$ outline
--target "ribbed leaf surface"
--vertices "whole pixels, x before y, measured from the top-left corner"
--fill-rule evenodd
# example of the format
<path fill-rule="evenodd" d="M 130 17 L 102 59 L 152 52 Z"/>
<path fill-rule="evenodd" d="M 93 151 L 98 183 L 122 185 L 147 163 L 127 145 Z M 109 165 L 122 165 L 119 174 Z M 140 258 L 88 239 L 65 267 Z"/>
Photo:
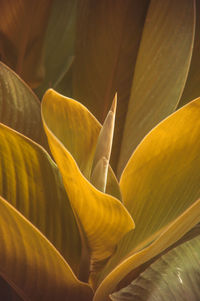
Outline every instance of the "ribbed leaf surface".
<path fill-rule="evenodd" d="M 87 163 L 84 158 L 90 158 L 91 153 L 87 152 L 87 148 L 89 149 L 97 138 L 94 133 L 96 123 L 92 122 L 91 114 L 84 107 L 74 100 L 65 98 L 52 90 L 48 90 L 44 96 L 42 104 L 42 113 L 45 130 L 47 134 L 50 147 L 53 155 L 57 163 L 62 175 L 64 184 L 71 203 L 86 236 L 93 261 L 100 261 L 110 256 L 113 252 L 118 241 L 123 235 L 134 227 L 133 221 L 125 207 L 115 198 L 98 190 L 86 179 L 81 170 L 88 170 Z M 68 132 L 64 131 L 66 115 L 68 116 L 69 128 Z M 71 140 L 65 139 L 65 135 L 71 136 Z M 82 146 L 85 150 L 85 153 L 81 148 Z M 70 141 L 75 141 L 71 144 L 69 144 Z M 68 142 L 69 148 L 66 147 Z M 87 143 L 89 140 L 91 143 Z M 80 161 L 82 155 L 82 161 Z"/>
<path fill-rule="evenodd" d="M 200 236 L 197 237 L 177 247 L 164 255 L 143 272 L 140 276 L 129 285 L 118 292 L 111 295 L 111 299 L 114 301 L 169 301 L 199 301 L 200 295 Z"/>
<path fill-rule="evenodd" d="M 67 301 L 72 300 L 77 301 L 81 300 L 86 301 L 91 301 L 92 292 L 88 285 L 79 281 L 75 276 L 69 266 L 53 246 L 37 229 L 6 201 L 1 196 L 0 198 L 0 256 L 0 274 L 19 294 L 25 301 L 56 301 L 60 300 Z"/>
<path fill-rule="evenodd" d="M 43 128 L 42 123 L 40 109 L 40 105 L 39 101 L 36 96 L 26 84 L 20 79 L 18 75 L 5 65 L 0 62 L 0 122 L 5 124 L 28 137 L 47 148 L 47 142 Z"/>
<path fill-rule="evenodd" d="M 60 174 L 54 162 L 43 148 L 29 139 L 0 123 L 0 195 L 4 197 L 41 231 L 54 245 L 62 254 L 77 274 L 79 269 L 81 247 L 79 233 L 73 213 L 63 186 Z"/>

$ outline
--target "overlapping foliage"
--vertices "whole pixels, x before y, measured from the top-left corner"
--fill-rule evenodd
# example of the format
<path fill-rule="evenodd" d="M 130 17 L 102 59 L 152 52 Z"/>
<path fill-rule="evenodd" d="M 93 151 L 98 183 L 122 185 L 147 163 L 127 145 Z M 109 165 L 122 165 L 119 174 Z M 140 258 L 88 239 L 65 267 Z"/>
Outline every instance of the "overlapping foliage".
<path fill-rule="evenodd" d="M 0 69 L 0 281 L 0 295 L 2 300 L 42 300 L 81 300 L 85 301 L 126 300 L 164 300 L 182 299 L 199 300 L 199 273 L 198 256 L 200 231 L 197 225 L 200 221 L 200 138 L 200 90 L 198 70 L 199 58 L 199 1 L 142 0 L 96 1 L 12 1 L 2 0 L 0 4 L 0 52 L 1 56 Z M 163 295 L 164 289 L 172 293 Z M 166 277 L 170 280 L 166 288 Z"/>

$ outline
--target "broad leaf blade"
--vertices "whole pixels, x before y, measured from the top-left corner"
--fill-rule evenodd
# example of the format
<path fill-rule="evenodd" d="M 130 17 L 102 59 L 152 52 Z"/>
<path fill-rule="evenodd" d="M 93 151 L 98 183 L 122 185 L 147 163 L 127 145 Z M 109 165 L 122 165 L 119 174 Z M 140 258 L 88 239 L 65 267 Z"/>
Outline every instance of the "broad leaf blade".
<path fill-rule="evenodd" d="M 76 278 L 68 264 L 64 260 L 53 246 L 37 229 L 6 201 L 0 196 L 0 238 L 1 236 L 0 253 L 1 260 L 0 267 L 0 274 L 19 294 L 24 300 L 31 300 L 35 301 L 39 300 L 43 301 L 52 300 L 82 300 L 86 301 L 91 300 L 92 292 L 88 285 L 81 282 Z"/>
<path fill-rule="evenodd" d="M 2 61 L 17 72 L 30 86 L 36 88 L 44 76 L 43 55 L 44 36 L 48 20 L 49 13 L 51 6 L 51 0 L 46 0 L 29 2 L 25 0 L 2 0 L 0 3 L 1 18 L 0 25 L 0 33 L 1 43 L 0 52 Z"/>
<path fill-rule="evenodd" d="M 118 151 L 122 136 L 123 126 L 127 108 L 132 80 L 139 44 L 149 0 L 126 0 L 110 1 L 104 0 L 98 1 L 89 0 L 85 1 L 79 1 L 79 12 L 77 24 L 77 32 L 76 55 L 73 68 L 73 92 L 72 96 L 83 103 L 96 117 L 102 124 L 111 105 L 116 90 L 118 94 L 118 106 L 114 142 L 114 147 L 111 159 L 111 165 L 116 167 Z"/>
<path fill-rule="evenodd" d="M 133 217 L 137 226 L 132 237 L 129 251 L 134 247 L 138 250 L 146 244 L 150 243 L 160 230 L 186 210 L 200 195 L 200 176 L 199 172 L 200 162 L 199 154 L 200 150 L 200 142 L 199 138 L 200 132 L 200 98 L 190 103 L 167 118 L 151 131 L 144 139 L 133 154 L 123 172 L 120 182 L 120 186 L 124 203 L 127 208 Z"/>
<path fill-rule="evenodd" d="M 78 228 L 62 182 L 60 174 L 55 164 L 46 151 L 37 144 L 24 136 L 16 132 L 4 125 L 0 123 L 0 195 L 4 197 L 40 230 L 55 246 L 61 253 L 72 267 L 77 275 L 79 270 L 81 246 Z"/>
<path fill-rule="evenodd" d="M 199 287 L 200 279 L 200 235 L 177 247 L 164 255 L 143 272 L 140 276 L 129 285 L 118 292 L 115 293 L 110 296 L 112 301 L 132 301 L 136 300 L 147 301 L 175 300 L 179 301 L 186 300 L 195 301 L 199 300 L 200 292 L 200 285 Z"/>
<path fill-rule="evenodd" d="M 48 90 L 45 95 L 45 98 L 48 98 L 48 102 L 49 110 L 55 113 L 48 114 L 48 122 L 49 126 L 53 128 L 54 133 L 59 139 L 63 144 L 67 150 L 71 153 L 78 165 L 81 171 L 85 177 L 89 180 L 90 178 L 93 161 L 99 134 L 101 130 L 101 126 L 94 116 L 89 112 L 87 108 L 72 99 L 63 96 L 52 90 Z M 119 185 L 115 177 L 111 168 L 109 166 L 108 179 L 109 183 L 107 187 L 108 191 L 115 196 L 120 195 L 119 190 L 120 192 Z"/>
<path fill-rule="evenodd" d="M 133 228 L 134 224 L 128 212 L 118 200 L 109 195 L 105 194 L 98 190 L 88 182 L 81 172 L 76 162 L 69 149 L 65 148 L 64 143 L 67 142 L 63 139 L 62 132 L 58 132 L 58 123 L 62 129 L 67 113 L 71 119 L 71 126 L 73 126 L 73 122 L 77 121 L 76 130 L 80 135 L 81 128 L 79 124 L 86 130 L 87 123 L 90 124 L 90 116 L 84 107 L 75 101 L 63 97 L 51 90 L 49 90 L 44 96 L 42 104 L 42 113 L 44 125 L 52 153 L 57 163 L 62 175 L 65 187 L 73 208 L 84 231 L 90 248 L 92 260 L 99 261 L 109 257 L 113 252 L 117 242 L 124 234 Z M 71 147 L 80 148 L 78 142 Z M 86 119 L 79 119 L 83 112 Z M 64 110 L 65 106 L 69 107 L 67 111 Z M 88 128 L 91 132 L 94 127 Z M 85 140 L 81 135 L 78 138 Z M 93 142 L 96 138 L 91 136 Z M 78 111 L 72 111 L 75 107 Z M 86 140 L 85 147 L 88 147 Z M 86 132 L 84 135 L 90 135 Z M 76 137 L 72 137 L 74 138 L 76 142 Z"/>
<path fill-rule="evenodd" d="M 126 167 L 121 177 L 120 186 L 124 203 L 127 208 L 132 215 L 136 225 L 135 230 L 130 233 L 119 243 L 118 248 L 113 257 L 107 265 L 100 276 L 101 280 L 120 262 L 126 257 L 131 254 L 135 254 L 150 244 L 160 235 L 165 232 L 166 227 L 187 210 L 200 196 L 200 176 L 199 172 L 200 164 L 200 142 L 199 138 L 200 132 L 200 98 L 198 98 L 170 116 L 153 129 L 144 139 L 133 154 Z M 168 232 L 166 237 L 167 247 L 174 242 L 174 236 Z M 176 228 L 176 234 L 180 237 L 185 233 L 179 232 Z M 190 230 L 191 224 L 188 223 L 186 232 Z M 152 259 L 156 254 L 149 253 Z M 125 274 L 129 269 L 126 267 Z M 143 257 L 144 262 L 147 260 Z"/>
<path fill-rule="evenodd" d="M 103 279 L 106 275 L 102 273 L 101 278 L 102 281 L 99 286 L 95 293 L 94 301 L 100 301 L 107 300 L 109 294 L 114 292 L 118 283 L 130 272 L 144 263 L 147 262 L 154 257 L 162 252 L 170 246 L 177 242 L 182 236 L 188 232 L 188 229 L 190 229 L 200 222 L 200 199 L 193 203 L 185 212 L 174 221 L 167 226 L 161 233 L 156 240 L 151 243 L 150 245 L 138 252 L 134 253 L 126 258 L 125 260 L 122 260 L 120 264 L 109 274 L 107 276 L 103 281 Z"/>
<path fill-rule="evenodd" d="M 44 48 L 45 56 L 44 54 L 45 76 L 44 80 L 36 91 L 39 96 L 43 96 L 44 92 L 49 88 L 56 88 L 59 83 L 68 71 L 72 63 L 74 55 L 75 31 L 75 26 L 77 5 L 77 1 L 67 1 L 57 0 L 52 3 L 51 12 L 49 18 L 48 25 L 45 37 Z"/>
<path fill-rule="evenodd" d="M 121 174 L 125 166 L 133 151 L 142 139 L 152 128 L 176 109 L 184 88 L 188 73 L 192 54 L 195 26 L 195 1 L 174 1 L 172 4 L 170 0 L 164 1 L 152 0 L 148 12 L 145 23 L 136 64 L 130 98 L 126 118 L 120 155 L 118 165 L 118 175 Z"/>
<path fill-rule="evenodd" d="M 26 84 L 10 69 L 7 66 L 0 62 L 0 122 L 5 124 L 28 137 L 47 148 L 47 143 L 45 135 L 42 124 L 40 109 L 40 104 L 38 99 Z"/>

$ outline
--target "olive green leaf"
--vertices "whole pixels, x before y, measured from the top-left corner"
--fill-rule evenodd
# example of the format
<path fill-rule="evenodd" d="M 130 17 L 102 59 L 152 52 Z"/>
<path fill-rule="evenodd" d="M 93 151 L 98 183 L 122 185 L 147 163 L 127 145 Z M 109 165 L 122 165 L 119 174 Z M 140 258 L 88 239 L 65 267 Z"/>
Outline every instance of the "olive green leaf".
<path fill-rule="evenodd" d="M 146 247 L 164 233 L 167 227 L 188 210 L 200 196 L 200 191 L 199 187 L 200 177 L 199 171 L 200 165 L 200 142 L 199 138 L 200 132 L 200 98 L 198 98 L 170 116 L 154 128 L 144 139 L 133 154 L 123 172 L 120 182 L 120 186 L 124 203 L 131 214 L 137 226 L 134 231 L 130 232 L 120 242 L 117 250 L 105 268 L 100 277 L 99 282 L 120 262 L 127 256 L 136 254 L 141 250 Z M 174 233 L 170 233 L 166 232 L 165 236 L 165 248 L 174 242 L 174 234 L 178 235 L 177 240 L 183 235 L 182 230 Z M 186 232 L 190 230 L 191 220 L 187 223 L 181 220 L 185 227 L 187 227 Z M 156 253 L 163 245 L 157 245 Z M 153 251 L 148 256 L 154 257 Z M 142 263 L 146 261 L 145 255 Z M 128 269 L 126 266 L 126 271 L 128 274 Z M 183 224 L 180 228 L 183 229 Z"/>
<path fill-rule="evenodd" d="M 189 1 L 187 0 L 181 1 L 181 6 L 179 1 L 172 1 L 152 0 L 149 7 L 143 32 L 136 64 L 131 92 L 124 129 L 123 137 L 118 165 L 118 174 L 119 176 L 135 148 L 145 135 L 157 124 L 175 110 L 182 94 L 189 69 L 192 54 L 195 26 L 195 1 Z"/>
<path fill-rule="evenodd" d="M 112 166 L 116 165 L 117 156 L 122 135 L 123 126 L 127 108 L 135 63 L 137 55 L 139 44 L 149 0 L 126 0 L 110 1 L 104 0 L 98 1 L 89 0 L 85 1 L 79 1 L 79 13 L 77 21 L 77 30 L 76 53 L 73 69 L 73 92 L 72 97 L 84 104 L 97 118 L 102 124 L 110 108 L 116 90 L 118 94 L 118 109 L 117 111 L 114 144 L 111 160 Z"/>
<path fill-rule="evenodd" d="M 1 0 L 0 3 L 1 18 L 0 23 L 0 40 L 1 38 L 0 52 L 1 60 L 18 73 L 30 86 L 35 88 L 41 81 L 44 76 L 43 55 L 44 36 L 48 20 L 48 18 L 52 0 L 31 1 L 31 2 L 24 0 Z"/>
<path fill-rule="evenodd" d="M 61 177 L 56 165 L 45 150 L 37 144 L 24 136 L 0 123 L 0 195 L 4 197 L 41 231 L 54 245 L 61 253 L 77 275 L 79 272 L 80 257 L 81 247 L 79 233 L 74 216 L 62 183 Z"/>
<path fill-rule="evenodd" d="M 1 260 L 0 269 L 0 274 L 17 292 L 24 300 L 41 301 L 73 300 L 76 301 L 82 300 L 87 301 L 91 300 L 92 294 L 91 288 L 86 284 L 81 282 L 76 278 L 68 264 L 54 247 L 40 232 L 11 205 L 0 196 L 0 237 L 1 241 L 0 246 L 0 256 Z"/>
<path fill-rule="evenodd" d="M 111 164 L 119 177 L 124 167 L 136 146 L 150 129 L 165 117 L 174 111 L 182 94 L 187 76 L 192 53 L 195 25 L 195 12 L 194 1 L 182 0 L 181 5 L 176 1 L 172 4 L 170 0 L 164 1 L 151 0 L 148 10 L 149 1 L 116 1 L 112 4 L 107 1 L 99 1 L 95 2 L 88 0 L 81 3 L 79 10 L 80 14 L 78 21 L 76 59 L 74 63 L 73 84 L 73 97 L 88 107 L 102 123 L 110 107 L 115 91 L 118 91 L 118 110 L 116 118 L 116 126 L 111 160 Z M 146 17 L 147 8 L 148 12 Z"/>
<path fill-rule="evenodd" d="M 41 118 L 40 105 L 39 101 L 29 87 L 20 79 L 18 75 L 5 65 L 1 61 L 0 63 L 0 122 L 12 128 L 30 138 L 43 146 L 48 149 L 48 145 L 44 131 Z"/>
<path fill-rule="evenodd" d="M 45 75 L 44 80 L 36 91 L 37 94 L 41 97 L 44 93 L 46 89 L 50 88 L 56 88 L 59 83 L 65 75 L 70 67 L 73 61 L 74 54 L 75 32 L 76 15 L 77 5 L 77 0 L 71 1 L 55 0 L 52 4 L 44 43 L 44 57 Z"/>
<path fill-rule="evenodd" d="M 114 196 L 115 197 L 121 201 L 122 201 L 121 193 L 118 181 L 112 169 L 109 164 L 108 172 L 107 183 L 106 189 L 106 193 L 107 193 Z"/>
<path fill-rule="evenodd" d="M 147 301 L 176 300 L 195 301 L 199 300 L 200 292 L 200 271 L 200 234 L 198 236 L 182 244 L 165 254 L 148 268 L 135 280 L 129 285 L 118 292 L 115 293 L 110 296 L 112 301 L 132 301 L 136 300 Z"/>
<path fill-rule="evenodd" d="M 92 164 L 91 149 L 95 147 L 94 141 L 96 142 L 98 136 L 95 136 L 97 129 L 92 122 L 92 116 L 84 106 L 73 100 L 64 97 L 52 90 L 48 90 L 45 94 L 42 103 L 42 115 L 45 128 L 52 153 L 57 163 L 62 175 L 64 184 L 73 208 L 86 236 L 91 254 L 92 261 L 99 261 L 104 259 L 111 255 L 115 248 L 116 244 L 123 235 L 134 227 L 133 221 L 125 207 L 115 198 L 96 189 L 85 177 L 82 172 L 87 171 L 87 176 L 89 170 L 88 166 Z M 81 156 L 85 155 L 85 165 L 82 165 Z M 73 126 L 76 130 L 76 135 L 73 134 Z M 70 143 L 73 139 L 77 144 Z M 70 125 L 68 128 L 67 121 Z"/>
<path fill-rule="evenodd" d="M 125 260 L 122 260 L 120 264 L 115 268 L 113 268 L 112 272 L 103 280 L 106 275 L 102 273 L 101 277 L 103 281 L 99 281 L 100 284 L 95 293 L 94 301 L 102 301 L 106 299 L 110 293 L 114 292 L 117 284 L 130 272 L 156 256 L 178 241 L 180 238 L 188 232 L 188 229 L 190 229 L 200 222 L 200 199 L 193 204 L 182 214 L 167 226 L 153 242 L 143 249 L 130 255 L 126 256 Z"/>

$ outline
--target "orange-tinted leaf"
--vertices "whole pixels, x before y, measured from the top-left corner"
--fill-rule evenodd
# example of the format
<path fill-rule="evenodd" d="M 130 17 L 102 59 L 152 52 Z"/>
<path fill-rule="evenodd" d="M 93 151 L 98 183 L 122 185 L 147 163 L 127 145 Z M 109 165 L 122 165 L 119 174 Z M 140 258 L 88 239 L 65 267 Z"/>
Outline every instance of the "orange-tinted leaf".
<path fill-rule="evenodd" d="M 52 0 L 31 1 L 21 0 L 0 0 L 0 7 L 1 14 L 0 25 L 0 40 L 1 38 L 0 50 L 1 60 L 13 69 L 27 82 L 33 87 L 36 87 L 40 82 L 44 76 L 43 55 L 43 50 L 44 36 L 48 20 L 49 11 L 50 9 Z"/>

